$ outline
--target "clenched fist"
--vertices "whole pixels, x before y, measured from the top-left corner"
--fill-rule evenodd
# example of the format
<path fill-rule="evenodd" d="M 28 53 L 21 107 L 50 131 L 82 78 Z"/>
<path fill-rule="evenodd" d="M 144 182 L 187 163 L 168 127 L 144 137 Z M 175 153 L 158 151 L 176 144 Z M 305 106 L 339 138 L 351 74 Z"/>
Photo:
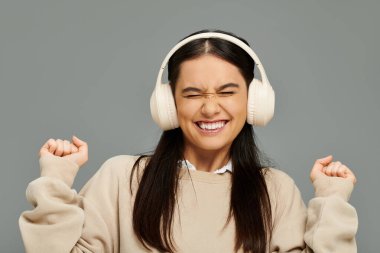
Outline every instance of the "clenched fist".
<path fill-rule="evenodd" d="M 329 156 L 316 160 L 310 174 L 310 178 L 312 182 L 319 176 L 340 177 L 349 180 L 354 184 L 357 182 L 356 178 L 354 174 L 347 166 L 343 164 L 340 161 L 332 162 L 333 155 L 329 155 Z"/>
<path fill-rule="evenodd" d="M 75 163 L 80 167 L 87 162 L 88 158 L 88 148 L 87 143 L 81 140 L 74 135 L 72 138 L 73 143 L 71 143 L 67 140 L 56 139 L 49 139 L 41 148 L 39 152 L 39 157 L 48 156 L 57 156 L 62 157 L 71 161 Z"/>

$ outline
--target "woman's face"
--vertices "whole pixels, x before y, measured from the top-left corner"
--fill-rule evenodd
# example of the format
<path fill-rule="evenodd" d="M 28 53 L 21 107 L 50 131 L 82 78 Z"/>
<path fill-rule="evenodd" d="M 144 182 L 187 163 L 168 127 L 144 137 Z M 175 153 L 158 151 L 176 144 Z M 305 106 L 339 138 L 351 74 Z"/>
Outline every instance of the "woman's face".
<path fill-rule="evenodd" d="M 233 141 L 241 130 L 245 123 L 247 114 L 247 89 L 245 81 L 238 68 L 234 65 L 222 59 L 215 56 L 206 54 L 191 60 L 184 61 L 181 65 L 179 74 L 175 90 L 175 99 L 177 110 L 179 125 L 183 132 L 185 141 L 185 149 L 192 148 L 196 150 L 202 150 L 213 151 L 229 149 Z"/>

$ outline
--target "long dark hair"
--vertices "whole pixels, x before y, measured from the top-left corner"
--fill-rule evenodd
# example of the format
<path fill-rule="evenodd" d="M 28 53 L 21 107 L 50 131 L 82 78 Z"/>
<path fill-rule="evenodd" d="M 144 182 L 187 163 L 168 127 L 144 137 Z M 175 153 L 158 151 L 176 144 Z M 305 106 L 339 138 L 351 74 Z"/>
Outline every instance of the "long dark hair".
<path fill-rule="evenodd" d="M 140 167 L 140 162 L 145 160 L 143 173 L 139 181 L 139 185 L 136 195 L 133 210 L 133 229 L 139 241 L 147 248 L 152 247 L 162 252 L 174 252 L 172 229 L 173 215 L 177 201 L 177 189 L 179 178 L 180 164 L 177 162 L 183 159 L 184 143 L 182 130 L 177 128 L 172 130 L 164 131 L 154 152 L 148 155 L 141 155 L 134 164 L 130 181 L 131 186 L 135 170 Z M 262 163 L 270 161 L 264 153 L 260 152 L 255 142 L 253 127 L 246 123 L 232 144 L 229 152 L 233 167 L 230 208 L 227 223 L 233 218 L 235 222 L 236 231 L 235 246 L 235 251 L 242 247 L 245 252 L 265 253 L 271 239 L 272 229 L 272 217 L 270 200 L 264 177 L 267 168 L 274 166 Z M 253 78 L 255 62 L 243 49 L 228 41 L 217 38 L 193 40 L 180 48 L 173 54 L 168 63 L 168 77 L 173 93 L 182 62 L 206 54 L 211 54 L 221 58 L 237 66 L 244 78 L 248 87 Z M 231 33 L 220 30 L 202 30 L 189 35 L 207 32 L 218 32 L 232 35 L 250 46 L 245 40 Z M 130 189 L 132 195 L 132 185 Z"/>

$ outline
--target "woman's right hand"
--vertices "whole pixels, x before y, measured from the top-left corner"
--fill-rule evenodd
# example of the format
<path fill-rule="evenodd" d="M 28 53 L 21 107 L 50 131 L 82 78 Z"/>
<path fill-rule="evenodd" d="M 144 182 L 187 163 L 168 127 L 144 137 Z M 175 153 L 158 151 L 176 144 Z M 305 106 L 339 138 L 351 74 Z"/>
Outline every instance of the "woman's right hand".
<path fill-rule="evenodd" d="M 81 140 L 75 136 L 72 136 L 73 143 L 71 143 L 67 140 L 56 139 L 49 139 L 41 148 L 39 152 L 39 157 L 48 156 L 57 156 L 62 157 L 71 161 L 75 163 L 80 167 L 87 162 L 88 158 L 88 148 L 87 143 Z"/>

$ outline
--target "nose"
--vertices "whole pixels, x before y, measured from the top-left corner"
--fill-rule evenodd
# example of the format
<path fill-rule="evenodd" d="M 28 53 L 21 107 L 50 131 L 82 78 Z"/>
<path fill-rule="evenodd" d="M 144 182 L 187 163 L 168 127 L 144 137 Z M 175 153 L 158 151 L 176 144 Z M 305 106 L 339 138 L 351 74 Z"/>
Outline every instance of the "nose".
<path fill-rule="evenodd" d="M 202 107 L 202 112 L 204 115 L 209 117 L 219 113 L 221 110 L 221 109 L 215 94 L 207 94 L 209 95 L 205 97 Z"/>

